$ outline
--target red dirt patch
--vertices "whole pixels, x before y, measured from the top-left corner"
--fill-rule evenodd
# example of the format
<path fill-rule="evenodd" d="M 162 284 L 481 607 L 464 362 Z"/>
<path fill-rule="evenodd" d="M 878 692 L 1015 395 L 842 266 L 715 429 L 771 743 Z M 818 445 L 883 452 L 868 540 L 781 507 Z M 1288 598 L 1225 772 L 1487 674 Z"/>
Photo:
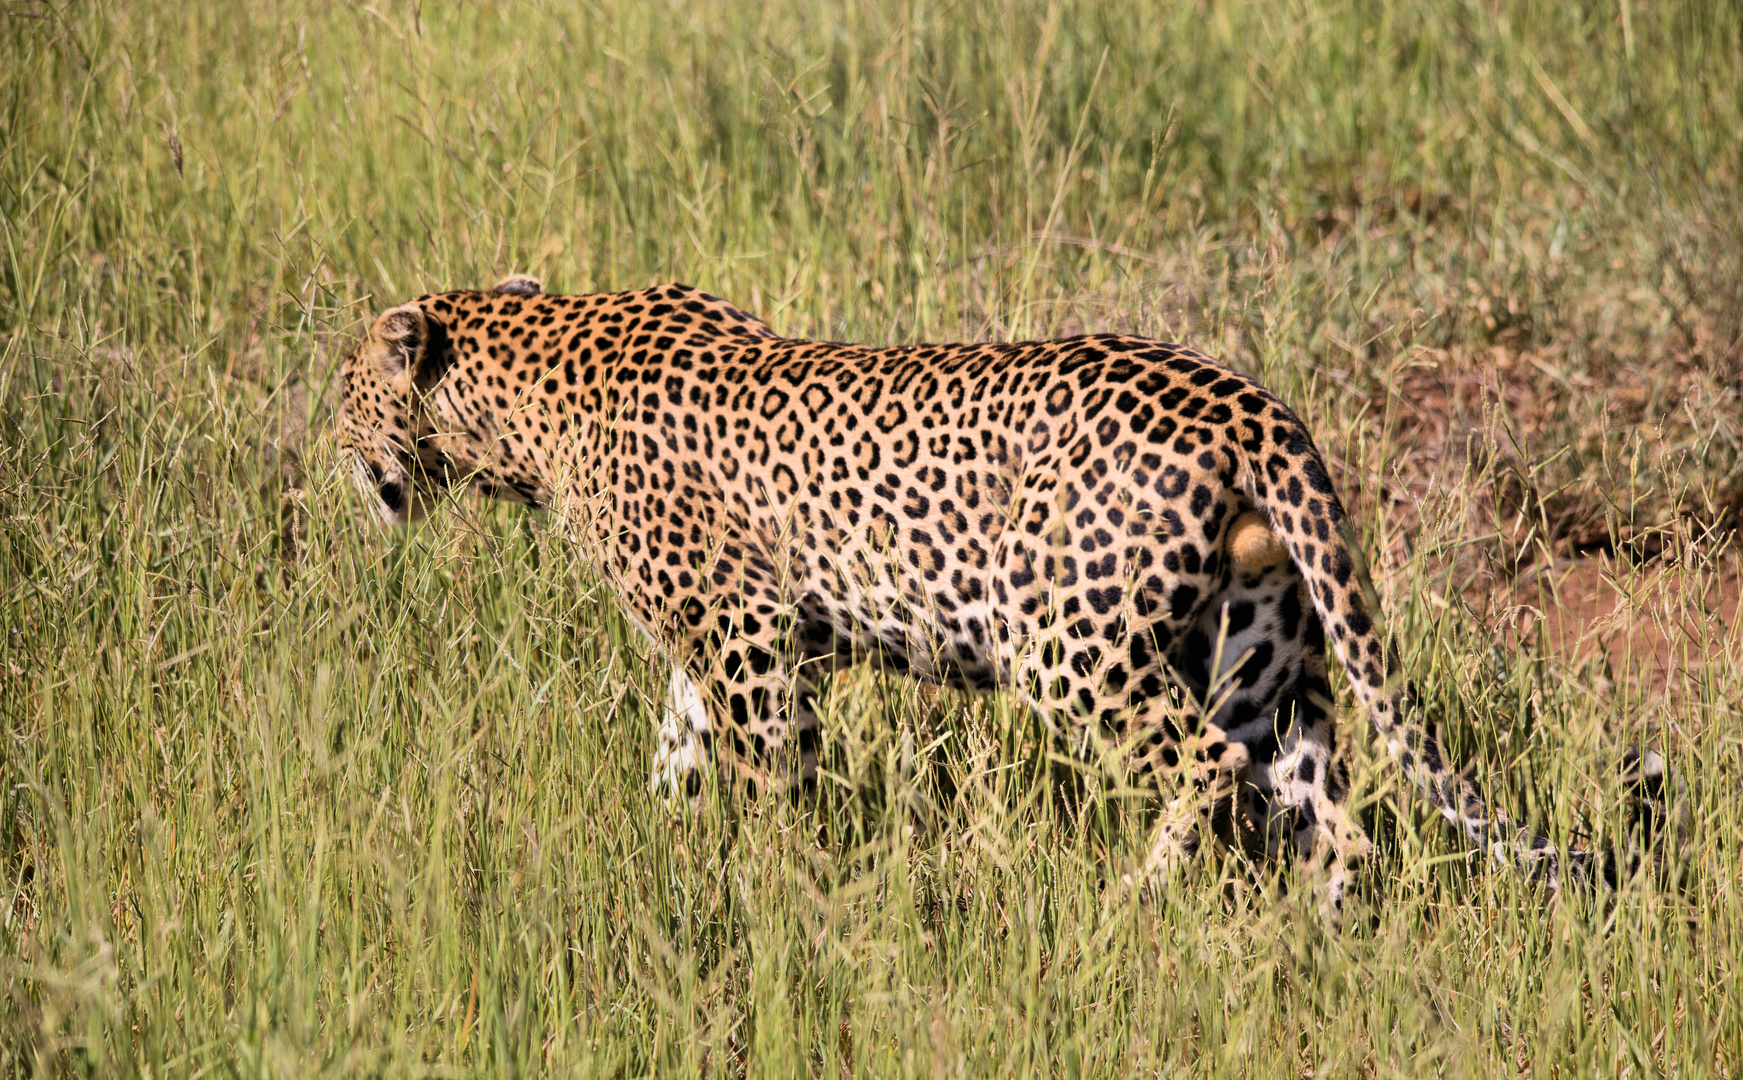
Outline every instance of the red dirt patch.
<path fill-rule="evenodd" d="M 1559 662 L 1576 666 L 1600 658 L 1616 680 L 1642 680 L 1656 688 L 1669 688 L 1699 677 L 1708 664 L 1725 659 L 1726 644 L 1741 645 L 1736 622 L 1743 590 L 1743 559 L 1731 552 L 1710 566 L 1696 567 L 1650 563 L 1641 567 L 1603 557 L 1566 560 L 1515 583 L 1497 600 L 1518 609 L 1520 638 L 1538 631 L 1544 651 Z"/>

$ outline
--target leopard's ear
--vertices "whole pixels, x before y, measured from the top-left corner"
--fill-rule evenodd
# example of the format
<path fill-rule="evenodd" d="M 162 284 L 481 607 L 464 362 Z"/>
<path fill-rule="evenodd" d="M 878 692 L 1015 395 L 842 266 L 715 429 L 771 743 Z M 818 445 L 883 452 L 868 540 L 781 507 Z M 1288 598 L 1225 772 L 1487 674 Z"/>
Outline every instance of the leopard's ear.
<path fill-rule="evenodd" d="M 542 284 L 540 280 L 531 276 L 522 274 L 515 274 L 507 277 L 497 283 L 492 289 L 493 293 L 517 296 L 528 296 L 542 293 Z"/>
<path fill-rule="evenodd" d="M 436 340 L 442 336 L 440 324 L 434 324 L 417 304 L 407 304 L 388 310 L 378 318 L 371 331 L 371 338 L 375 344 L 375 363 L 384 382 L 397 393 L 403 394 L 414 386 L 421 390 L 428 389 L 440 376 L 444 358 Z"/>

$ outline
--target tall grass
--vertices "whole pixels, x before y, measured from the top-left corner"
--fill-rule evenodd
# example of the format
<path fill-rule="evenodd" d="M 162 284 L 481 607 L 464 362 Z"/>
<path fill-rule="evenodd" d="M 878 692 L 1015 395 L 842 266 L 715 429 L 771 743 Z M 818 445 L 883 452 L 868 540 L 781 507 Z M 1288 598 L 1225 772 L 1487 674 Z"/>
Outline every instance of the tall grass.
<path fill-rule="evenodd" d="M 0 1073 L 10 1075 L 1175 1075 L 1735 1075 L 1743 1066 L 1743 868 L 1735 583 L 1743 308 L 1743 9 L 1735 3 L 1009 3 L 167 4 L 19 2 L 0 11 L 0 929 Z M 401 534 L 370 528 L 328 437 L 338 352 L 376 310 L 430 288 L 486 284 L 513 270 L 571 292 L 681 279 L 735 299 L 789 334 L 880 341 L 1126 330 L 1189 341 L 1263 377 L 1308 417 L 1356 509 L 1420 692 L 1499 799 L 1562 839 L 1622 827 L 1616 764 L 1626 746 L 1662 748 L 1688 785 L 1689 830 L 1666 879 L 1561 899 L 1468 862 L 1358 736 L 1359 813 L 1377 842 L 1342 935 L 1328 935 L 1292 870 L 1209 857 L 1149 905 L 1116 884 L 1143 852 L 1142 824 L 1005 697 L 928 696 L 863 671 L 835 678 L 823 705 L 831 749 L 824 800 L 670 815 L 645 789 L 662 677 L 590 569 L 537 516 L 464 502 Z M 1591 560 L 1630 600 L 1571 645 L 1542 630 Z"/>

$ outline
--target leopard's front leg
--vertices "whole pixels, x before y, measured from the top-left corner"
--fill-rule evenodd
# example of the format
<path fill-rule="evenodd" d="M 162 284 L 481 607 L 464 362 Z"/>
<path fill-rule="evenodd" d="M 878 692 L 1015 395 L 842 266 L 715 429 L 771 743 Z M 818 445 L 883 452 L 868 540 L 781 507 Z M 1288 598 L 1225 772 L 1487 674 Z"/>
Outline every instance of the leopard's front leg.
<path fill-rule="evenodd" d="M 789 619 L 740 609 L 717 611 L 711 630 L 692 643 L 689 665 L 674 668 L 661 721 L 652 785 L 672 797 L 695 797 L 704 789 L 707 770 L 718 767 L 735 789 L 752 793 L 815 785 L 819 728 L 815 686 L 799 672 Z"/>
<path fill-rule="evenodd" d="M 705 774 L 713 766 L 712 749 L 714 730 L 703 694 L 697 683 L 682 664 L 674 663 L 657 733 L 658 743 L 653 765 L 652 788 L 655 793 L 670 799 L 699 796 L 705 784 Z"/>

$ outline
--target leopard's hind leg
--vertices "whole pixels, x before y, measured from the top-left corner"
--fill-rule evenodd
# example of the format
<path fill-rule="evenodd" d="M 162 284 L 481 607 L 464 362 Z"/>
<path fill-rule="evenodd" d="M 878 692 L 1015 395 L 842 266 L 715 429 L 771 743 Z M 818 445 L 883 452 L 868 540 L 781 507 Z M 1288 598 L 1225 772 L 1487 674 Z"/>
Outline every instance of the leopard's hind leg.
<path fill-rule="evenodd" d="M 1180 698 L 1163 683 L 1164 670 L 1150 641 L 1149 630 L 1141 625 L 1129 637 L 1106 640 L 1104 648 L 1070 650 L 1061 640 L 1044 640 L 1017 661 L 1015 683 L 1034 710 L 1047 719 L 1055 735 L 1080 754 L 1095 756 L 1099 752 L 1138 789 L 1155 792 L 1159 813 L 1141 875 L 1150 883 L 1168 877 L 1201 851 L 1211 837 L 1237 849 L 1249 846 L 1243 838 L 1242 793 L 1248 782 L 1249 759 L 1246 748 L 1205 717 L 1202 707 Z"/>
<path fill-rule="evenodd" d="M 1340 912 L 1350 870 L 1367 854 L 1370 844 L 1346 806 L 1349 788 L 1345 766 L 1338 756 L 1331 692 L 1327 675 L 1324 632 L 1306 591 L 1306 585 L 1262 515 L 1248 512 L 1232 523 L 1227 544 L 1231 573 L 1226 592 L 1202 616 L 1194 656 L 1209 657 L 1211 662 L 1187 674 L 1206 688 L 1216 723 L 1246 749 L 1251 761 L 1249 805 L 1271 856 L 1288 847 L 1322 876 L 1319 886 L 1325 907 L 1334 918 Z"/>
<path fill-rule="evenodd" d="M 1153 881 L 1171 876 L 1202 849 L 1207 824 L 1212 835 L 1230 849 L 1247 848 L 1247 823 L 1242 812 L 1244 794 L 1249 785 L 1250 761 L 1246 746 L 1229 740 L 1221 729 L 1207 724 L 1195 735 L 1182 741 L 1159 767 L 1148 770 L 1154 782 L 1161 786 L 1164 801 L 1144 870 L 1147 878 Z M 1138 768 L 1144 769 L 1142 757 Z"/>

